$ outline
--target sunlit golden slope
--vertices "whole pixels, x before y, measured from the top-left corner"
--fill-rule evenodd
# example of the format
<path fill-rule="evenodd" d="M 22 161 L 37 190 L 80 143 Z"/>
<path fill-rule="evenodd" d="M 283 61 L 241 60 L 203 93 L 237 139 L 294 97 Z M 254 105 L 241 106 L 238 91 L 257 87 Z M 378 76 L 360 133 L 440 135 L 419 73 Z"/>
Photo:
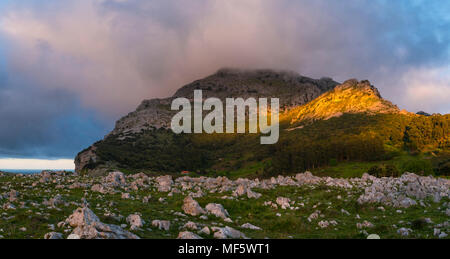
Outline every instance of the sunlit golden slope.
<path fill-rule="evenodd" d="M 306 104 L 292 109 L 285 113 L 282 120 L 290 120 L 290 124 L 294 124 L 305 121 L 322 120 L 326 120 L 334 117 L 338 117 L 345 113 L 365 113 L 369 114 L 390 113 L 396 114 L 401 113 L 408 113 L 405 111 L 400 111 L 398 107 L 389 101 L 383 99 L 376 88 L 371 85 L 369 81 L 363 81 L 359 82 L 353 79 L 347 81 Z"/>

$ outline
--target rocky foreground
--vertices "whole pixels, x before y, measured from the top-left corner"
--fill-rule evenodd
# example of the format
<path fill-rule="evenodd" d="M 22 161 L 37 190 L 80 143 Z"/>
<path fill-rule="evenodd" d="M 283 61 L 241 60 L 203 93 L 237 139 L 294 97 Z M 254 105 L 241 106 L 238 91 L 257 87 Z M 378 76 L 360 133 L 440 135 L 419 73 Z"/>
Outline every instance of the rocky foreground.
<path fill-rule="evenodd" d="M 317 177 L 308 172 L 286 177 L 282 176 L 264 180 L 237 179 L 232 181 L 225 177 L 209 178 L 204 177 L 192 178 L 187 176 L 175 178 L 171 176 L 150 177 L 144 174 L 126 175 L 120 172 L 112 172 L 104 177 L 87 177 L 65 172 L 43 172 L 37 175 L 13 175 L 0 173 L 0 238 L 93 239 L 179 238 L 186 239 L 213 238 L 366 238 L 371 234 L 376 234 L 383 238 L 447 238 L 450 230 L 450 179 L 423 177 L 408 173 L 403 174 L 400 178 L 376 178 L 365 173 L 361 178 L 344 179 L 325 177 Z"/>

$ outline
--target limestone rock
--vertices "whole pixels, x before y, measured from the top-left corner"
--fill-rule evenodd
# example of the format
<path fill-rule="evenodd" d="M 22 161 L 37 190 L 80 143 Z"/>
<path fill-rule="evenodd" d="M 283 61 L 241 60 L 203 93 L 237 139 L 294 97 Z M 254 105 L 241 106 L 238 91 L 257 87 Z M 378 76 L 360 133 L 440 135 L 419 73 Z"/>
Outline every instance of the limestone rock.
<path fill-rule="evenodd" d="M 82 208 L 77 208 L 72 215 L 71 215 L 66 219 L 66 223 L 67 223 L 72 227 L 76 227 L 84 225 L 90 225 L 94 223 L 95 222 L 100 222 L 99 218 L 89 209 L 89 208 L 86 207 Z"/>
<path fill-rule="evenodd" d="M 44 239 L 63 239 L 63 235 L 61 233 L 55 232 L 50 232 L 44 235 Z"/>
<path fill-rule="evenodd" d="M 71 234 L 77 235 L 81 239 L 139 239 L 139 237 L 129 232 L 124 230 L 120 227 L 115 225 L 102 223 L 96 215 L 87 207 L 75 209 L 74 213 L 67 218 L 66 221 L 69 225 L 75 228 Z"/>
<path fill-rule="evenodd" d="M 183 228 L 193 230 L 197 230 L 198 226 L 197 228 L 197 224 L 191 221 L 187 222 L 183 227 Z"/>
<path fill-rule="evenodd" d="M 163 192 L 168 192 L 171 190 L 171 186 L 173 183 L 172 177 L 168 175 L 164 176 L 160 176 L 156 178 L 156 180 L 158 184 L 158 191 Z"/>
<path fill-rule="evenodd" d="M 286 209 L 290 207 L 290 199 L 288 198 L 283 197 L 279 197 L 276 199 L 276 203 L 281 206 L 282 209 Z"/>
<path fill-rule="evenodd" d="M 126 180 L 125 175 L 121 172 L 115 171 L 117 172 L 110 172 L 106 178 L 105 181 L 106 183 L 111 185 L 115 187 L 120 186 L 126 185 Z"/>
<path fill-rule="evenodd" d="M 79 235 L 75 234 L 71 234 L 66 238 L 69 239 L 81 239 Z"/>
<path fill-rule="evenodd" d="M 249 223 L 246 223 L 241 226 L 243 228 L 255 230 L 261 230 L 261 228 L 256 226 Z"/>
<path fill-rule="evenodd" d="M 193 233 L 188 231 L 183 231 L 185 232 L 180 232 L 177 238 L 178 239 L 202 239 L 201 237 Z"/>
<path fill-rule="evenodd" d="M 136 214 L 132 214 L 128 216 L 126 220 L 129 225 L 130 223 L 130 229 L 133 230 L 137 230 L 143 227 L 144 223 L 144 221 L 142 220 L 140 215 Z"/>
<path fill-rule="evenodd" d="M 412 230 L 408 228 L 402 228 L 398 229 L 397 233 L 404 237 L 409 236 L 409 235 Z"/>
<path fill-rule="evenodd" d="M 206 213 L 203 208 L 201 208 L 197 201 L 194 200 L 191 196 L 187 196 L 184 200 L 184 204 L 183 204 L 182 208 L 185 213 L 189 215 L 196 216 Z"/>
<path fill-rule="evenodd" d="M 211 233 L 209 228 L 206 226 L 200 230 L 200 233 L 207 234 L 205 235 L 210 235 L 210 233 Z"/>
<path fill-rule="evenodd" d="M 11 190 L 9 193 L 9 201 L 12 202 L 16 202 L 18 200 L 19 192 L 15 190 Z"/>
<path fill-rule="evenodd" d="M 227 226 L 223 228 L 216 227 L 212 227 L 212 231 L 214 232 L 214 238 L 219 239 L 225 239 L 229 238 L 234 239 L 246 239 L 247 237 L 241 232 L 235 229 L 228 226 Z"/>
<path fill-rule="evenodd" d="M 205 208 L 208 212 L 218 217 L 225 219 L 229 217 L 229 215 L 226 209 L 220 204 L 213 203 L 209 203 Z"/>
<path fill-rule="evenodd" d="M 152 226 L 159 228 L 161 230 L 163 230 L 168 231 L 170 228 L 170 221 L 164 220 L 153 220 L 152 222 Z"/>
<path fill-rule="evenodd" d="M 96 192 L 102 193 L 103 194 L 107 193 L 107 190 L 103 187 L 104 186 L 100 184 L 96 184 L 91 187 L 91 191 Z"/>

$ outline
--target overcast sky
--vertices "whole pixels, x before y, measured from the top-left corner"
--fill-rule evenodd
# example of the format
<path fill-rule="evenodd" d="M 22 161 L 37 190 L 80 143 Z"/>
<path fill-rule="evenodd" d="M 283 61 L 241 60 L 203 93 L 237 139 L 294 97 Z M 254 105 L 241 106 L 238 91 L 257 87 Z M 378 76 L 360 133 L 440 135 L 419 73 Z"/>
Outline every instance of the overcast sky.
<path fill-rule="evenodd" d="M 368 79 L 378 88 L 383 96 L 403 108 L 413 112 L 420 111 L 450 113 L 450 1 L 428 0 L 347 0 L 343 1 L 327 0 L 160 0 L 156 1 L 126 0 L 29 0 L 14 1 L 0 0 L 0 157 L 41 158 L 73 158 L 78 152 L 104 136 L 111 129 L 117 119 L 135 109 L 143 99 L 171 96 L 182 85 L 210 74 L 223 67 L 289 69 L 311 77 L 329 76 L 340 82 L 350 78 Z"/>

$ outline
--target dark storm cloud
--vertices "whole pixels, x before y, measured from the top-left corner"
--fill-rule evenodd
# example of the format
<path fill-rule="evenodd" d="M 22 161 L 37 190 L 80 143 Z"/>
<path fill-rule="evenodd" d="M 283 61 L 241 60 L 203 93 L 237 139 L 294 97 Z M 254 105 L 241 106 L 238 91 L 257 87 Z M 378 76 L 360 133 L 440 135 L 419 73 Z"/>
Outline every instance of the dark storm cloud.
<path fill-rule="evenodd" d="M 75 98 L 63 90 L 55 90 L 45 91 L 31 87 L 32 83 L 14 79 L 10 77 L 6 80 L 8 87 L 4 85 L 0 88 L 0 157 L 12 157 L 71 158 L 79 151 L 89 145 L 106 131 L 106 125 L 98 122 L 94 116 L 88 116 L 93 113 L 81 108 Z"/>
<path fill-rule="evenodd" d="M 395 1 L 326 0 L 304 1 L 209 0 L 159 1 L 121 0 L 64 0 L 58 1 L 40 0 L 15 2 L 0 11 L 0 36 L 8 45 L 6 55 L 8 62 L 4 70 L 7 76 L 16 75 L 27 78 L 29 83 L 17 88 L 7 84 L 7 88 L 12 89 L 16 99 L 29 104 L 30 112 L 19 108 L 9 100 L 0 113 L 0 119 L 23 125 L 26 117 L 39 117 L 32 122 L 56 122 L 58 118 L 70 117 L 73 125 L 85 120 L 95 124 L 96 118 L 84 118 L 83 109 L 93 110 L 111 123 L 120 116 L 134 109 L 142 99 L 168 96 L 184 84 L 212 73 L 222 67 L 290 69 L 312 77 L 330 76 L 341 81 L 354 77 L 371 80 L 380 90 L 384 97 L 411 111 L 449 112 L 450 86 L 449 44 L 450 40 L 450 3 L 446 1 L 399 0 Z M 70 130 L 54 132 L 43 126 L 34 133 L 19 130 L 15 133 L 8 132 L 2 125 L 4 136 L 9 135 L 9 150 L 20 151 L 23 142 L 36 147 L 55 136 L 70 136 Z M 101 137 L 99 127 L 92 126 L 92 133 L 77 137 L 84 141 L 90 136 Z M 42 100 L 38 102 L 27 100 L 27 90 Z"/>

